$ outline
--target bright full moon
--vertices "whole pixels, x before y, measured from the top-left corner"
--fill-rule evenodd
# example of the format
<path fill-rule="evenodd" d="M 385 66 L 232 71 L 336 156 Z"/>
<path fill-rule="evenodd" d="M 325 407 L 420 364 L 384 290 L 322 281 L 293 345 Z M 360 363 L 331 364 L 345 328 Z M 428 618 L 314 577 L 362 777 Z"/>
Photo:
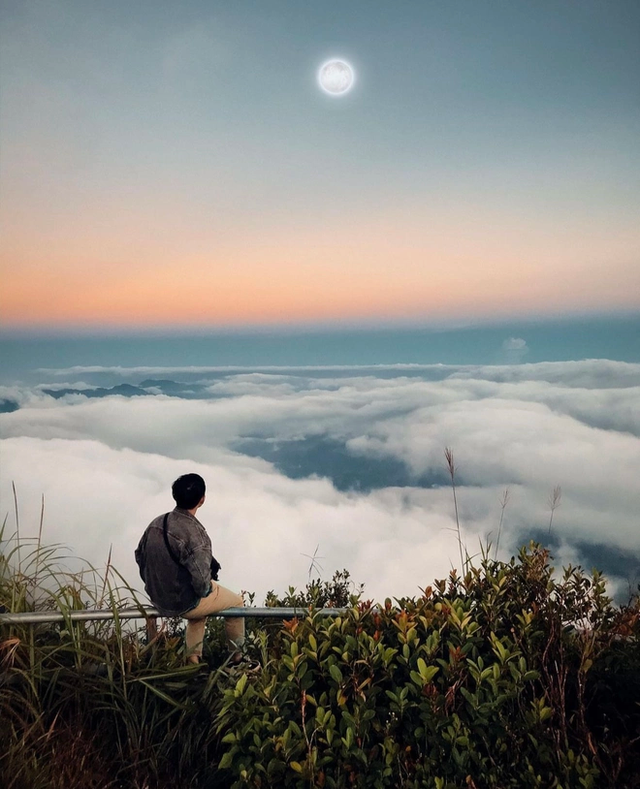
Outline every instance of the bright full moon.
<path fill-rule="evenodd" d="M 342 60 L 331 60 L 322 65 L 318 74 L 318 80 L 321 88 L 326 92 L 334 96 L 341 95 L 349 91 L 353 84 L 354 80 L 354 73 L 352 67 L 346 62 Z"/>

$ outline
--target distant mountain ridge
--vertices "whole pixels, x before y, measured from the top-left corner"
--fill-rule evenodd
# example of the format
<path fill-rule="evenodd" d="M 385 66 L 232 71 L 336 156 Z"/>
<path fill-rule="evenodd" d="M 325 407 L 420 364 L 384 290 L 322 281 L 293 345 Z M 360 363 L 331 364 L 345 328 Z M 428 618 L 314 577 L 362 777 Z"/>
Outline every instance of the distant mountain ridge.
<path fill-rule="evenodd" d="M 66 395 L 75 394 L 84 396 L 90 398 L 98 398 L 113 395 L 118 395 L 127 397 L 142 396 L 150 396 L 151 393 L 142 388 L 124 383 L 108 388 L 100 387 L 93 389 L 79 389 L 75 388 L 53 389 L 42 389 L 44 393 L 56 399 L 60 399 Z"/>

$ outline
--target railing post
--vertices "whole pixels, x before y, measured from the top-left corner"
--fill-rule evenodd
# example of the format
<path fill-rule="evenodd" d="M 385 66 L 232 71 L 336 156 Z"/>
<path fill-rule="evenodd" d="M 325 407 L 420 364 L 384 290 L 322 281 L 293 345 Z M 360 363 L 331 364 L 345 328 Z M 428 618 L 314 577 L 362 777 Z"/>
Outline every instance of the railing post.
<path fill-rule="evenodd" d="M 157 623 L 157 619 L 154 617 L 146 617 L 146 627 L 147 643 L 151 643 L 152 641 L 156 639 L 158 632 Z"/>

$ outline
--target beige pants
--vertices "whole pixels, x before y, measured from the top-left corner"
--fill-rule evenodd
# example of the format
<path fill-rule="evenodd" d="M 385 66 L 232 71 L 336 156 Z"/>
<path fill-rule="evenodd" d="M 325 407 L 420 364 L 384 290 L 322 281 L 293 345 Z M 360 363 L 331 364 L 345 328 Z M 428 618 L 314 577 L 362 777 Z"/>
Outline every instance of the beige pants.
<path fill-rule="evenodd" d="M 231 607 L 242 607 L 244 603 L 242 596 L 211 580 L 212 591 L 209 595 L 201 599 L 199 605 L 182 615 L 187 620 L 186 633 L 186 647 L 188 655 L 202 656 L 203 642 L 207 616 L 214 614 Z M 225 631 L 229 648 L 233 650 L 242 646 L 245 635 L 245 618 L 225 618 Z"/>

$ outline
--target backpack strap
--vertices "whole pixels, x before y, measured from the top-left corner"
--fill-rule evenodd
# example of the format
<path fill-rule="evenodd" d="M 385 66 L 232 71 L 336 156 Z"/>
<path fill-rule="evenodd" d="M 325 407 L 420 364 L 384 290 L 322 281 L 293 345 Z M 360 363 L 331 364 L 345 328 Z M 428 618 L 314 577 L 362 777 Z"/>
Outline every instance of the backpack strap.
<path fill-rule="evenodd" d="M 163 524 L 163 534 L 165 545 L 169 554 L 172 559 L 176 564 L 181 565 L 180 561 L 179 561 L 171 547 L 168 540 L 167 531 L 167 527 L 168 517 L 169 513 L 164 515 Z"/>

